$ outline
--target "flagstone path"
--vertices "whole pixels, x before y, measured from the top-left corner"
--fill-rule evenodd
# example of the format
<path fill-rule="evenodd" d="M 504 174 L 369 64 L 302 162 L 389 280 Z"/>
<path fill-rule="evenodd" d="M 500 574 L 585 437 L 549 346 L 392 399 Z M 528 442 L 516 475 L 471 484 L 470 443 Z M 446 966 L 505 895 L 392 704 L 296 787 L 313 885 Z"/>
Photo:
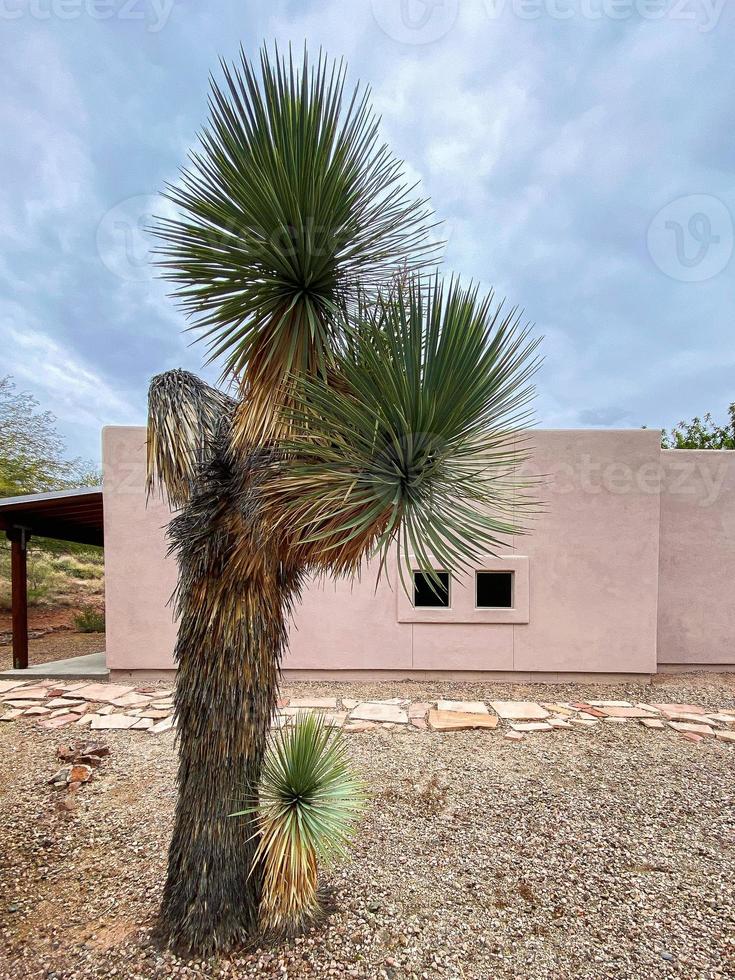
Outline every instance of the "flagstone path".
<path fill-rule="evenodd" d="M 442 733 L 475 730 L 517 741 L 544 733 L 582 731 L 604 724 L 612 726 L 637 725 L 651 732 L 669 729 L 691 743 L 713 738 L 724 743 L 735 743 L 735 705 L 712 709 L 692 704 L 670 703 L 635 703 L 627 701 L 579 700 L 565 702 L 467 701 L 444 699 L 416 702 L 403 698 L 362 701 L 334 696 L 280 699 L 274 723 L 281 728 L 302 712 L 320 712 L 329 726 L 338 727 L 347 733 L 359 733 L 377 729 L 429 730 Z M 123 730 L 158 735 L 175 727 L 173 691 L 111 684 L 83 682 L 64 684 L 0 680 L 0 721 L 11 722 L 20 718 L 33 720 L 41 729 L 88 728 L 94 731 Z"/>

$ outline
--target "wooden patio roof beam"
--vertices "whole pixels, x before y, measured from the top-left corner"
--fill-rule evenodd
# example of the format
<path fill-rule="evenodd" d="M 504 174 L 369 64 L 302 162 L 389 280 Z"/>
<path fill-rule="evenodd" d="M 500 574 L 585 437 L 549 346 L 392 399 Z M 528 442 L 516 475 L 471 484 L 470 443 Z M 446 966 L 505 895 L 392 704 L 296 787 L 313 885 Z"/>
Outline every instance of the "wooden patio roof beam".
<path fill-rule="evenodd" d="M 9 532 L 16 528 L 24 529 L 30 534 L 37 536 L 89 545 L 104 546 L 104 536 L 102 528 L 84 525 L 80 525 L 60 520 L 40 520 L 29 514 L 15 513 L 0 517 L 0 529 Z"/>

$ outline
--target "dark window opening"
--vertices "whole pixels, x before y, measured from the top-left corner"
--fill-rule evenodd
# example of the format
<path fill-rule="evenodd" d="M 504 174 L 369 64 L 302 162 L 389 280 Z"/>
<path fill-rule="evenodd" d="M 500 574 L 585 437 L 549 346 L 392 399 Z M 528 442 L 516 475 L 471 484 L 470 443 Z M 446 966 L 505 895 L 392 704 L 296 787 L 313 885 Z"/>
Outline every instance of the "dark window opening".
<path fill-rule="evenodd" d="M 513 572 L 476 572 L 476 607 L 481 608 L 511 608 L 513 603 Z"/>
<path fill-rule="evenodd" d="M 414 607 L 449 607 L 449 572 L 437 571 L 436 575 L 438 581 L 431 579 L 423 572 L 414 572 Z"/>

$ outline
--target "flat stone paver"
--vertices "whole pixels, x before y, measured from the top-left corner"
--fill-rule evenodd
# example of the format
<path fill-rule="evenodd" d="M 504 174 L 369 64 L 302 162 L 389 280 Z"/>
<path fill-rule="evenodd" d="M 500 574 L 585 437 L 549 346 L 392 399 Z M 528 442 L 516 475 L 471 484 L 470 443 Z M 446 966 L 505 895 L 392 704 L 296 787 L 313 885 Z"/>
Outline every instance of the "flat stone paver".
<path fill-rule="evenodd" d="M 706 714 L 706 709 L 696 705 L 677 703 L 652 703 L 652 707 L 660 711 L 665 714 L 669 712 L 678 713 L 683 713 Z"/>
<path fill-rule="evenodd" d="M 150 734 L 160 734 L 172 729 L 174 722 L 173 717 L 170 717 L 155 724 L 148 730 Z"/>
<path fill-rule="evenodd" d="M 439 731 L 457 731 L 479 729 L 486 729 L 491 730 L 496 728 L 498 724 L 498 717 L 494 715 L 472 711 L 464 712 L 453 710 L 430 709 L 428 716 L 428 723 L 430 728 Z"/>
<path fill-rule="evenodd" d="M 407 737 L 419 737 L 422 731 L 431 730 L 440 733 L 499 729 L 510 742 L 552 731 L 552 738 L 572 738 L 570 732 L 593 728 L 603 722 L 608 729 L 637 727 L 651 731 L 651 737 L 667 737 L 653 733 L 671 729 L 668 735 L 673 752 L 678 738 L 697 744 L 708 738 L 713 745 L 715 735 L 722 749 L 735 743 L 735 706 L 724 701 L 718 708 L 676 703 L 651 704 L 642 702 L 585 699 L 583 686 L 578 699 L 567 702 L 482 701 L 441 698 L 437 701 L 412 701 L 405 697 L 362 700 L 340 696 L 322 697 L 280 698 L 272 723 L 273 729 L 292 723 L 292 718 L 306 712 L 318 712 L 326 724 L 352 734 L 379 729 L 386 733 L 401 725 Z M 48 679 L 36 681 L 8 678 L 0 690 L 0 721 L 30 723 L 52 730 L 70 725 L 97 730 L 132 730 L 159 735 L 175 727 L 173 699 L 170 691 L 157 691 L 153 688 L 85 681 L 67 685 Z"/>
<path fill-rule="evenodd" d="M 585 704 L 582 706 L 578 706 L 579 716 L 583 718 L 592 719 L 603 719 L 607 716 L 604 709 Z"/>
<path fill-rule="evenodd" d="M 135 689 L 131 686 L 126 686 L 103 683 L 92 683 L 79 688 L 74 691 L 76 697 L 91 701 L 97 701 L 110 703 L 130 693 Z"/>
<path fill-rule="evenodd" d="M 408 710 L 409 718 L 413 721 L 425 718 L 428 712 L 434 705 L 430 702 L 415 702 L 410 704 Z"/>
<path fill-rule="evenodd" d="M 347 711 L 337 711 L 335 712 L 325 712 L 323 715 L 324 724 L 328 727 L 334 727 L 339 728 L 343 727 L 347 719 L 348 713 Z"/>
<path fill-rule="evenodd" d="M 561 715 L 566 717 L 573 716 L 577 711 L 569 705 L 551 702 L 542 702 L 542 706 L 555 715 Z"/>
<path fill-rule="evenodd" d="M 367 721 L 402 724 L 408 724 L 409 719 L 407 711 L 399 705 L 390 703 L 361 702 L 350 714 L 350 719 L 356 721 Z"/>
<path fill-rule="evenodd" d="M 684 722 L 669 722 L 669 727 L 677 731 L 684 733 L 688 733 L 700 735 L 713 735 L 714 731 L 709 725 Z"/>
<path fill-rule="evenodd" d="M 22 681 L 4 680 L 0 680 L 0 695 L 17 689 L 22 687 L 28 682 Z"/>
<path fill-rule="evenodd" d="M 667 712 L 662 714 L 665 719 L 672 722 L 679 722 L 701 724 L 708 724 L 710 716 L 691 712 Z"/>
<path fill-rule="evenodd" d="M 58 729 L 75 722 L 78 716 L 69 713 L 44 719 L 40 723 L 40 727 L 47 729 Z"/>
<path fill-rule="evenodd" d="M 137 708 L 149 705 L 153 699 L 148 695 L 139 694 L 133 691 L 115 699 L 111 702 L 115 707 L 128 708 Z"/>
<path fill-rule="evenodd" d="M 45 700 L 48 696 L 48 688 L 36 687 L 26 687 L 21 690 L 9 692 L 2 696 L 1 701 L 6 702 L 12 700 Z"/>
<path fill-rule="evenodd" d="M 489 714 L 487 706 L 484 702 L 477 701 L 439 700 L 437 706 L 438 711 L 453 711 L 467 713 Z"/>
<path fill-rule="evenodd" d="M 682 731 L 678 733 L 680 737 L 685 739 L 694 743 L 698 743 L 702 741 L 704 736 L 693 732 L 686 731 Z"/>
<path fill-rule="evenodd" d="M 634 719 L 651 718 L 656 718 L 655 712 L 648 710 L 631 706 L 609 706 L 601 709 L 607 718 L 616 719 L 625 719 L 630 718 Z"/>
<path fill-rule="evenodd" d="M 530 721 L 544 719 L 549 716 L 549 712 L 538 703 L 528 702 L 502 701 L 494 701 L 489 704 L 500 718 L 507 720 Z"/>
<path fill-rule="evenodd" d="M 132 728 L 135 723 L 140 720 L 132 716 L 117 714 L 101 715 L 97 714 L 91 716 L 91 722 L 90 726 L 92 730 L 123 730 Z"/>
<path fill-rule="evenodd" d="M 310 709 L 337 710 L 337 698 L 321 697 L 313 698 L 305 697 L 303 698 L 292 698 L 289 702 L 289 707 L 295 708 Z"/>

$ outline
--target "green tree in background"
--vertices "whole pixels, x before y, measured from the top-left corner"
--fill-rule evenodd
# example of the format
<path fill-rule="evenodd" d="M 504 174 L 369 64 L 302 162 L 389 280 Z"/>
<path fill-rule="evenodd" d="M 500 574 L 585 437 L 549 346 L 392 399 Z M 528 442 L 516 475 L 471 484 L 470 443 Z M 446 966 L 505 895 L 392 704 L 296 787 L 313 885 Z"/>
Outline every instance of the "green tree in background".
<path fill-rule="evenodd" d="M 0 498 L 101 484 L 101 476 L 92 463 L 78 458 L 68 460 L 65 455 L 65 441 L 56 428 L 56 418 L 51 412 L 40 410 L 39 402 L 30 392 L 18 391 L 12 377 L 0 377 Z M 41 603 L 56 605 L 66 602 L 75 575 L 102 579 L 102 548 L 33 536 L 31 540 L 28 559 L 29 601 L 32 606 Z M 11 605 L 10 564 L 10 544 L 0 530 L 0 611 L 8 611 Z M 71 568 L 67 567 L 70 557 L 78 562 Z"/>
<path fill-rule="evenodd" d="M 56 429 L 56 418 L 50 411 L 41 411 L 38 400 L 29 392 L 18 391 L 11 376 L 0 377 L 0 497 L 59 490 L 82 486 L 94 486 L 101 482 L 99 473 L 90 462 L 77 458 L 69 460 L 65 458 L 65 442 Z"/>
<path fill-rule="evenodd" d="M 662 449 L 704 449 L 731 450 L 735 449 L 735 401 L 729 405 L 729 424 L 722 426 L 715 423 L 710 413 L 705 414 L 703 418 L 695 417 L 689 422 L 682 421 L 668 433 L 662 429 Z"/>

